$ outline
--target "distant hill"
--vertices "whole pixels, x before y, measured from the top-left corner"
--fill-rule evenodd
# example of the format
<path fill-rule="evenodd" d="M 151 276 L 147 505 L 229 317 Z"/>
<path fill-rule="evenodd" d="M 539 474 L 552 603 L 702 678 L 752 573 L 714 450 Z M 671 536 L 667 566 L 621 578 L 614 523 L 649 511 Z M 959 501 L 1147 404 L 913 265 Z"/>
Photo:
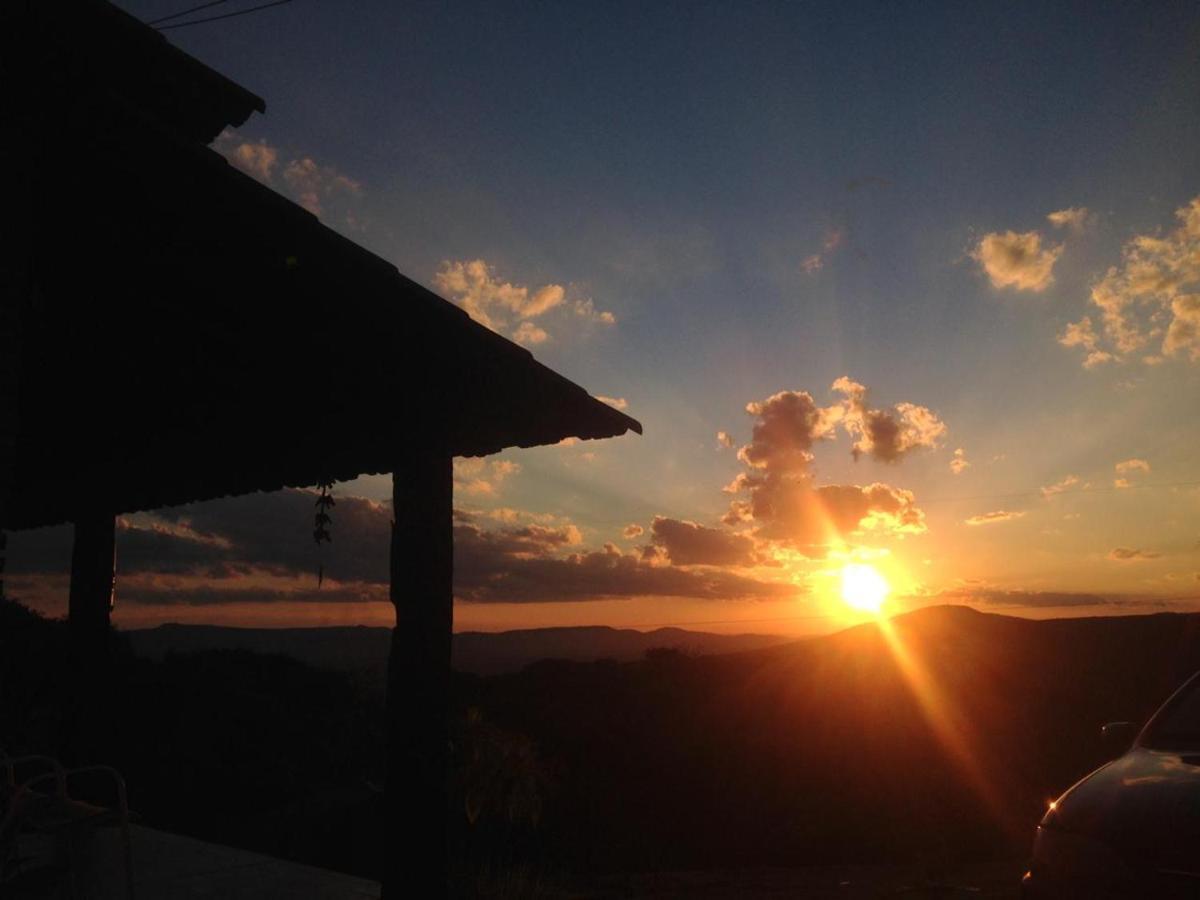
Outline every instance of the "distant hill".
<path fill-rule="evenodd" d="M 964 607 L 936 607 L 814 638 L 728 652 L 742 639 L 673 631 L 646 634 L 608 629 L 572 629 L 462 636 L 460 655 L 480 640 L 493 656 L 476 656 L 473 665 L 511 668 L 489 677 L 461 673 L 452 678 L 453 845 L 459 858 L 583 874 L 904 862 L 935 874 L 967 860 L 1022 860 L 1047 801 L 1118 750 L 1099 740 L 1104 721 L 1143 721 L 1180 682 L 1200 668 L 1200 614 L 1165 614 L 1036 621 L 977 612 Z M 126 775 L 133 807 L 155 826 L 374 878 L 381 858 L 378 789 L 386 769 L 383 679 L 350 670 L 383 663 L 388 632 L 369 628 L 258 630 L 171 626 L 129 635 L 146 656 L 115 653 L 112 678 L 96 696 L 86 758 L 110 761 Z M 8 747 L 30 752 L 56 747 L 77 701 L 60 665 L 71 649 L 66 626 L 0 602 L 0 733 Z M 474 824 L 464 816 L 468 796 L 482 805 Z M 686 652 L 645 654 L 648 647 L 673 645 Z M 214 652 L 145 658 L 205 646 Z"/>
<path fill-rule="evenodd" d="M 458 671 L 486 675 L 514 672 L 536 661 L 552 659 L 586 662 L 609 658 L 623 663 L 642 658 L 650 648 L 672 648 L 690 656 L 738 652 L 781 644 L 790 639 L 776 635 L 746 634 L 728 635 L 664 628 L 647 632 L 598 626 L 515 630 L 497 633 L 465 632 L 453 636 L 453 664 Z M 167 654 L 220 649 L 236 649 L 287 655 L 312 665 L 346 671 L 386 664 L 390 632 L 389 628 L 358 626 L 270 629 L 196 625 L 166 624 L 155 628 L 125 631 L 136 654 L 159 660 Z"/>
<path fill-rule="evenodd" d="M 1100 741 L 1100 726 L 1109 721 L 1143 722 L 1185 678 L 1200 669 L 1200 614 L 1166 614 L 1034 621 L 943 605 L 808 640 L 739 653 L 694 658 L 662 656 L 620 666 L 546 662 L 472 684 L 461 702 L 506 731 L 529 736 L 555 768 L 559 827 L 586 830 L 589 863 L 650 871 L 711 865 L 800 865 L 844 860 L 1001 858 L 1024 853 L 1047 801 L 1118 750 Z"/>

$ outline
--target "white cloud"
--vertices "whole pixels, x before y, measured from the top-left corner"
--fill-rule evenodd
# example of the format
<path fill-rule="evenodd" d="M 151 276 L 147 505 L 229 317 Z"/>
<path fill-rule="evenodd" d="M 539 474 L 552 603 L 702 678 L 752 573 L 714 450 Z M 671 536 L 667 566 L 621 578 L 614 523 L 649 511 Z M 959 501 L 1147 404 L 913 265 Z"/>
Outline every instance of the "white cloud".
<path fill-rule="evenodd" d="M 595 398 L 619 410 L 627 410 L 628 404 L 625 398 L 617 398 L 601 395 L 597 395 Z"/>
<path fill-rule="evenodd" d="M 1098 348 L 1099 337 L 1095 331 L 1090 316 L 1085 316 L 1077 322 L 1069 323 L 1064 331 L 1057 339 L 1058 343 L 1065 347 L 1080 347 L 1087 352 L 1083 364 L 1085 368 L 1091 369 L 1102 364 L 1116 360 L 1113 354 Z"/>
<path fill-rule="evenodd" d="M 996 510 L 970 517 L 963 521 L 970 526 L 977 526 L 993 524 L 1014 520 L 1023 517 L 1026 513 L 1023 511 Z"/>
<path fill-rule="evenodd" d="M 360 183 L 339 172 L 332 167 L 318 164 L 309 156 L 289 161 L 283 171 L 283 180 L 299 203 L 315 215 L 320 216 L 324 213 L 324 204 L 332 198 L 340 196 L 360 196 L 362 189 Z"/>
<path fill-rule="evenodd" d="M 1114 469 L 1118 474 L 1127 474 L 1135 471 L 1139 471 L 1147 473 L 1151 471 L 1151 466 L 1146 460 L 1138 458 L 1131 458 L 1115 464 Z"/>
<path fill-rule="evenodd" d="M 1063 249 L 1063 245 L 1043 246 L 1041 235 L 1035 231 L 1021 233 L 1007 231 L 986 234 L 971 253 L 972 257 L 980 263 L 994 287 L 1039 292 L 1045 290 L 1053 281 L 1053 268 Z"/>
<path fill-rule="evenodd" d="M 891 409 L 871 409 L 866 400 L 868 389 L 844 376 L 833 382 L 832 390 L 843 394 L 845 399 L 838 420 L 846 431 L 857 438 L 851 449 L 855 459 L 867 454 L 883 462 L 895 462 L 915 449 L 935 449 L 947 430 L 945 425 L 933 411 L 926 407 L 906 402 L 898 403 Z"/>
<path fill-rule="evenodd" d="M 855 459 L 866 453 L 881 461 L 896 462 L 913 449 L 934 447 L 947 428 L 930 409 L 904 402 L 889 410 L 871 409 L 866 402 L 867 388 L 843 376 L 830 388 L 844 398 L 828 406 L 819 406 L 807 391 L 780 391 L 765 400 L 748 403 L 745 410 L 755 418 L 750 442 L 741 447 L 737 457 L 747 468 L 723 489 L 734 496 L 723 522 L 730 526 L 751 525 L 757 539 L 783 544 L 809 556 L 822 556 L 830 545 L 861 533 L 920 534 L 927 529 L 912 492 L 882 483 L 816 485 L 811 472 L 815 444 L 834 437 L 839 427 L 855 439 L 852 449 Z"/>
<path fill-rule="evenodd" d="M 1075 474 L 1069 474 L 1061 480 L 1051 485 L 1040 488 L 1042 495 L 1046 498 L 1062 493 L 1074 487 L 1080 483 L 1080 479 Z"/>
<path fill-rule="evenodd" d="M 575 301 L 575 311 L 578 316 L 583 318 L 588 321 L 604 325 L 612 325 L 616 323 L 616 317 L 612 312 L 606 311 L 600 311 L 595 308 L 593 300 L 589 298 Z"/>
<path fill-rule="evenodd" d="M 953 474 L 959 475 L 972 464 L 966 458 L 964 448 L 957 448 L 954 452 L 953 457 L 950 461 L 949 466 Z"/>
<path fill-rule="evenodd" d="M 521 470 L 520 464 L 509 460 L 488 460 L 481 458 L 459 458 L 454 460 L 454 487 L 456 493 L 478 496 L 494 496 L 499 493 L 502 483 L 512 476 L 518 474 Z"/>
<path fill-rule="evenodd" d="M 549 335 L 545 330 L 529 321 L 525 321 L 514 331 L 512 336 L 515 341 L 519 343 L 536 345 L 544 343 L 548 339 Z"/>
<path fill-rule="evenodd" d="M 524 344 L 539 345 L 550 339 L 551 335 L 544 323 L 555 310 L 572 309 L 578 318 L 605 325 L 616 324 L 615 316 L 609 312 L 597 311 L 591 299 L 569 299 L 569 288 L 559 284 L 547 284 L 535 289 L 500 279 L 492 266 L 482 259 L 444 261 L 434 277 L 434 285 L 442 294 L 468 312 L 471 317 L 484 326 Z"/>
<path fill-rule="evenodd" d="M 1070 207 L 1047 214 L 1047 219 L 1055 228 L 1067 228 L 1077 232 L 1083 230 L 1093 217 L 1087 207 Z"/>
<path fill-rule="evenodd" d="M 1160 337 L 1158 352 L 1143 353 L 1142 361 L 1153 366 L 1168 358 L 1185 356 L 1191 362 L 1200 362 L 1200 195 L 1175 212 L 1179 225 L 1164 236 L 1152 234 L 1136 235 L 1123 246 L 1121 265 L 1110 267 L 1091 289 L 1090 302 L 1099 312 L 1103 334 L 1096 333 L 1088 316 L 1068 328 L 1058 341 L 1066 346 L 1078 346 L 1087 353 L 1083 364 L 1090 367 L 1104 361 L 1126 357 L 1150 347 Z"/>
<path fill-rule="evenodd" d="M 263 140 L 256 143 L 250 142 L 244 142 L 232 145 L 229 150 L 228 157 L 237 167 L 266 183 L 270 183 L 278 158 L 278 151 Z"/>
<path fill-rule="evenodd" d="M 310 156 L 301 155 L 290 159 L 282 166 L 282 191 L 315 215 L 324 217 L 328 212 L 352 227 L 361 227 L 358 217 L 346 207 L 349 202 L 360 197 L 362 193 L 362 184 L 331 166 L 318 163 Z M 276 187 L 275 173 L 280 164 L 281 154 L 278 148 L 261 139 L 257 142 L 245 141 L 234 131 L 227 129 L 214 141 L 213 148 L 227 158 L 235 166 L 265 184 Z"/>

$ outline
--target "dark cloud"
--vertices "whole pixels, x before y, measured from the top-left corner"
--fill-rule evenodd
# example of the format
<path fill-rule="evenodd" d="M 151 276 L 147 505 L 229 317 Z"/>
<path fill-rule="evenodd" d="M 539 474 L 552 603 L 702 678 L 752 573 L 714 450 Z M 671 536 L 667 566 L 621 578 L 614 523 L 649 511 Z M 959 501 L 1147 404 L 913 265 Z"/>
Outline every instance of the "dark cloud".
<path fill-rule="evenodd" d="M 882 462 L 897 462 L 910 452 L 919 449 L 935 449 L 947 430 L 945 425 L 935 413 L 927 407 L 905 402 L 899 403 L 891 408 L 870 408 L 867 402 L 867 388 L 843 376 L 833 383 L 832 390 L 843 394 L 845 399 L 840 421 L 845 430 L 856 438 L 851 450 L 856 461 L 866 454 Z"/>
<path fill-rule="evenodd" d="M 118 534 L 118 602 L 187 605 L 290 601 L 331 603 L 388 599 L 391 507 L 358 497 L 338 496 L 333 513 L 333 543 L 317 551 L 311 536 L 315 492 L 280 491 L 163 510 L 122 520 Z M 484 529 L 477 514 L 455 510 L 455 590 L 461 599 L 483 602 L 534 602 L 656 595 L 717 598 L 776 597 L 797 594 L 797 587 L 712 571 L 700 573 L 621 552 L 609 544 L 603 550 L 570 552 L 583 543 L 579 530 L 572 523 L 512 523 Z M 63 574 L 69 569 L 71 530 L 60 528 L 17 534 L 8 553 L 13 575 L 24 576 L 32 591 L 36 579 L 62 593 Z M 325 583 L 317 588 L 317 565 L 324 565 Z"/>
<path fill-rule="evenodd" d="M 1125 601 L 1118 597 L 1091 593 L 1040 591 L 1006 590 L 978 587 L 966 587 L 944 592 L 938 595 L 939 599 L 957 602 L 972 602 L 986 605 L 1016 607 L 1045 607 L 1050 608 L 1083 606 L 1118 605 Z"/>
<path fill-rule="evenodd" d="M 836 411 L 818 407 L 809 393 L 801 391 L 781 391 L 763 401 L 749 403 L 745 411 L 756 417 L 751 442 L 740 449 L 738 458 L 753 468 L 777 472 L 784 471 L 795 472 L 805 470 L 812 459 L 811 448 L 815 441 L 831 435 L 837 420 Z"/>
<path fill-rule="evenodd" d="M 1160 609 L 1170 607 L 1173 601 L 1158 597 L 1133 594 L 1101 594 L 1086 592 L 1073 592 L 1006 590 L 983 587 L 967 587 L 942 592 L 936 596 L 939 602 L 967 602 L 997 607 L 1058 608 L 1098 606 Z"/>
<path fill-rule="evenodd" d="M 822 556 L 826 546 L 859 531 L 877 531 L 895 534 L 918 534 L 926 530 L 923 512 L 917 507 L 912 492 L 881 483 L 866 485 L 815 485 L 806 477 L 768 475 L 763 477 L 748 476 L 736 483 L 749 493 L 749 500 L 734 500 L 725 519 L 726 523 L 745 522 L 756 524 L 755 536 L 760 539 L 784 543 L 810 556 Z"/>
<path fill-rule="evenodd" d="M 677 565 L 753 566 L 760 560 L 754 539 L 748 536 L 704 526 L 693 522 L 660 516 L 655 516 L 651 526 L 651 538 L 654 544 L 662 548 L 671 562 Z"/>
<path fill-rule="evenodd" d="M 514 555 L 504 531 L 487 531 L 466 523 L 455 528 L 455 573 L 456 595 L 463 600 L 477 602 L 550 602 L 645 596 L 668 596 L 714 599 L 783 598 L 804 591 L 793 584 L 764 581 L 717 570 L 694 570 L 657 563 L 657 555 L 624 554 L 610 542 L 601 550 L 574 553 L 566 556 Z"/>

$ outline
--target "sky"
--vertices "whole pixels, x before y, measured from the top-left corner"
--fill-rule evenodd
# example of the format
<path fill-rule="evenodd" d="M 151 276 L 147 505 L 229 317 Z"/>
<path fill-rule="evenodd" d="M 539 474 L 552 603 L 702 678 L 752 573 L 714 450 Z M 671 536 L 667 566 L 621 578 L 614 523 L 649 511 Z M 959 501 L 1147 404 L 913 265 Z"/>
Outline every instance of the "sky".
<path fill-rule="evenodd" d="M 889 612 L 947 601 L 1031 617 L 1200 608 L 1200 73 L 1200 13 L 1193 4 L 495 4 L 296 1 L 251 15 L 163 32 L 172 42 L 266 99 L 267 109 L 213 144 L 228 159 L 645 425 L 645 435 L 519 451 L 456 463 L 456 628 L 463 631 L 591 623 L 640 628 L 671 624 L 716 631 L 823 632 L 859 620 L 838 595 L 844 565 L 873 565 L 890 583 Z M 130 627 L 172 620 L 275 625 L 391 622 L 386 593 L 390 478 L 368 477 L 334 487 L 333 544 L 318 550 L 310 539 L 313 495 L 291 491 L 121 517 L 115 622 Z M 52 613 L 64 610 L 70 531 L 52 528 L 11 538 L 9 591 Z M 147 21 L 179 11 L 179 0 L 126 0 L 121 7 Z"/>

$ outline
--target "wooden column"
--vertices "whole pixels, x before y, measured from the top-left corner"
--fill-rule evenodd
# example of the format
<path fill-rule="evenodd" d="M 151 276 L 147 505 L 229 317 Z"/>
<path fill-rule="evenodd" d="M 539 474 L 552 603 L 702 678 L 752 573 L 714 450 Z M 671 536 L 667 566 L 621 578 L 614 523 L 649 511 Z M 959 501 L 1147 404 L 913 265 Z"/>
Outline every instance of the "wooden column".
<path fill-rule="evenodd" d="M 74 525 L 74 542 L 72 550 L 68 621 L 71 633 L 87 643 L 106 642 L 113 600 L 115 561 L 115 517 L 109 513 L 94 513 L 78 518 Z"/>
<path fill-rule="evenodd" d="M 443 452 L 414 451 L 398 459 L 393 475 L 394 520 L 391 541 L 390 594 L 396 613 L 388 667 L 387 728 L 388 767 L 386 792 L 383 899 L 447 897 L 447 852 L 448 722 L 451 663 L 453 542 L 452 533 L 452 456 Z"/>
<path fill-rule="evenodd" d="M 64 720 L 63 744 L 58 751 L 69 763 L 77 765 L 95 762 L 97 755 L 104 756 L 112 721 L 107 712 L 113 701 L 109 654 L 110 618 L 113 596 L 115 560 L 115 520 L 112 514 L 90 513 L 75 519 L 69 595 L 68 624 L 71 651 L 70 670 L 71 696 Z"/>

